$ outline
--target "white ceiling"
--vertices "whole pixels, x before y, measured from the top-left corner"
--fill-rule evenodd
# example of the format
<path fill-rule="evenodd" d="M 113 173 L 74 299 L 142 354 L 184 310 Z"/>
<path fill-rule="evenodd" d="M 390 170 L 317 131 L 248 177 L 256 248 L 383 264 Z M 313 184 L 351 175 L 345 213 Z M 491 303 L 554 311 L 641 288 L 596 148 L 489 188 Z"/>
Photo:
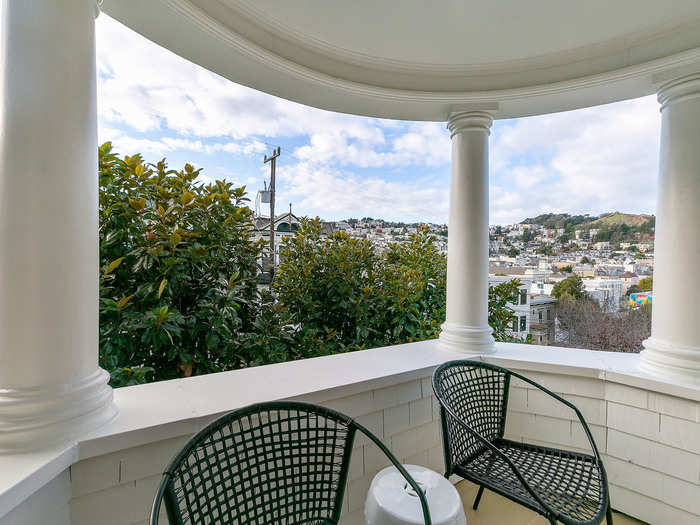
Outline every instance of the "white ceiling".
<path fill-rule="evenodd" d="M 315 0 L 282 1 L 278 0 L 222 0 L 236 10 L 254 14 L 264 25 L 290 39 L 327 46 L 339 52 L 409 64 L 474 65 L 516 61 L 576 50 L 588 46 L 628 47 L 659 32 L 669 32 L 693 19 L 700 19 L 700 0 L 584 0 L 396 0 L 392 1 L 364 0 L 341 1 Z"/>
<path fill-rule="evenodd" d="M 490 109 L 500 118 L 557 111 L 639 96 L 653 92 L 656 80 L 675 71 L 700 70 L 700 0 L 389 0 L 105 0 L 104 9 L 125 24 L 171 50 L 238 83 L 299 102 L 336 111 L 403 119 L 442 120 L 457 106 Z"/>

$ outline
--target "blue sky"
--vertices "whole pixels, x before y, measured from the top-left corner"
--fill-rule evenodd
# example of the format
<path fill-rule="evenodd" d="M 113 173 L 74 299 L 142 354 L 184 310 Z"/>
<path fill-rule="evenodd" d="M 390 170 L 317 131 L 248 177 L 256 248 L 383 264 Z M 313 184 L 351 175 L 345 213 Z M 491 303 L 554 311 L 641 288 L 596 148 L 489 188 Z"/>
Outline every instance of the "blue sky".
<path fill-rule="evenodd" d="M 99 141 L 111 140 L 120 154 L 140 153 L 149 161 L 165 158 L 174 169 L 188 162 L 203 169 L 203 179 L 227 179 L 248 187 L 251 200 L 269 173 L 262 157 L 276 146 L 283 148 L 278 167 L 278 209 L 285 209 L 291 201 L 295 213 L 329 219 L 370 216 L 393 220 L 447 223 L 448 211 L 450 142 L 444 123 L 393 121 L 333 113 L 287 101 L 235 84 L 181 58 L 151 42 L 102 14 L 97 22 Z M 654 96 L 564 113 L 494 122 L 491 138 L 490 202 L 492 223 L 505 224 L 542 213 L 561 212 L 598 214 L 609 211 L 654 213 L 660 116 Z"/>

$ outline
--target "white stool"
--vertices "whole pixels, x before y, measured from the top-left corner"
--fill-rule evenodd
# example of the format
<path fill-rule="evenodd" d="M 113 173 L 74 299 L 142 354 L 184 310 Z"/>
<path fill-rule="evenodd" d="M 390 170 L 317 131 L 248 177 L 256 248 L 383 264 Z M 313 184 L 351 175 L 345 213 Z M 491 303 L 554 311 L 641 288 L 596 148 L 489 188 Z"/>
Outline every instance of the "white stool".
<path fill-rule="evenodd" d="M 371 484 L 365 506 L 365 525 L 423 525 L 424 521 L 420 500 L 402 475 L 393 466 L 384 469 L 375 476 Z M 433 525 L 466 525 L 466 518 L 460 496 L 452 483 L 441 475 L 422 466 L 404 465 L 405 468 L 423 490 L 428 504 Z"/>

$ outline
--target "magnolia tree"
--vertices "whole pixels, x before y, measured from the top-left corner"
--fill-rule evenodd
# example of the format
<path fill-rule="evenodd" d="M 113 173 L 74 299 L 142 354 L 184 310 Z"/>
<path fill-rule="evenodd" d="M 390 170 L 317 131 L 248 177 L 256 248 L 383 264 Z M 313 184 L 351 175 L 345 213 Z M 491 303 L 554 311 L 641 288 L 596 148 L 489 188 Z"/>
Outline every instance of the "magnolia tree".
<path fill-rule="evenodd" d="M 256 263 L 261 247 L 250 238 L 251 214 L 243 188 L 235 188 L 229 183 L 197 184 L 199 171 L 188 165 L 179 171 L 168 169 L 164 160 L 155 165 L 144 163 L 140 156 L 120 158 L 114 154 L 110 142 L 99 147 L 100 333 L 100 356 L 102 366 L 111 371 L 113 383 L 119 385 L 142 381 L 152 374 L 157 380 L 225 370 L 245 363 L 236 341 L 252 329 L 256 313 Z"/>
<path fill-rule="evenodd" d="M 354 239 L 340 231 L 324 237 L 319 220 L 305 221 L 299 232 L 281 245 L 281 263 L 271 290 L 258 289 L 257 277 L 264 247 L 251 236 L 252 221 L 244 189 L 222 181 L 207 185 L 199 181 L 200 171 L 187 164 L 182 170 L 169 170 L 164 160 L 156 164 L 146 164 L 139 155 L 119 158 L 109 142 L 99 148 L 100 331 L 100 363 L 111 373 L 113 386 L 118 386 L 193 375 L 435 338 L 445 317 L 446 260 L 427 228 L 422 228 L 406 242 L 390 245 L 386 253 L 378 253 L 370 241 Z M 507 303 L 517 291 L 517 281 L 491 288 L 489 296 L 489 321 L 498 340 L 512 340 L 506 332 L 514 317 Z"/>

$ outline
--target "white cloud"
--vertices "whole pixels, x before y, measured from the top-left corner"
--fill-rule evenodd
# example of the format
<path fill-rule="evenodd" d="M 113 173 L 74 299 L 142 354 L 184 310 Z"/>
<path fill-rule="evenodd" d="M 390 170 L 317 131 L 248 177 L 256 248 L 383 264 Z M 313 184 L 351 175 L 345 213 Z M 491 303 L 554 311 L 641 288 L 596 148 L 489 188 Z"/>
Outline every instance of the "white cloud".
<path fill-rule="evenodd" d="M 116 129 L 108 127 L 100 128 L 99 138 L 100 142 L 111 141 L 120 154 L 132 154 L 139 153 L 156 157 L 163 157 L 173 151 L 189 151 L 210 154 L 222 151 L 238 155 L 249 155 L 258 154 L 266 150 L 266 145 L 256 140 L 250 140 L 234 142 L 205 142 L 201 140 L 192 140 L 175 137 L 165 137 L 158 139 L 138 138 L 132 137 Z"/>
<path fill-rule="evenodd" d="M 340 130 L 347 136 L 361 140 L 383 140 L 383 133 L 378 120 L 339 114 L 315 109 L 274 97 L 231 82 L 181 58 L 133 32 L 106 16 L 100 16 L 97 23 L 97 50 L 100 100 L 99 109 L 103 121 L 125 124 L 141 132 L 169 129 L 184 135 L 190 135 L 202 138 L 223 136 L 239 139 L 255 136 L 277 137 L 319 133 Z"/>
<path fill-rule="evenodd" d="M 404 165 L 410 162 L 436 165 L 449 160 L 431 145 L 437 139 L 444 146 L 446 135 L 437 132 L 443 125 L 415 123 L 409 133 L 397 137 L 393 142 L 393 150 L 381 152 L 387 142 L 385 132 L 405 128 L 405 123 L 342 114 L 316 109 L 275 97 L 235 84 L 183 59 L 140 36 L 106 16 L 98 18 L 99 109 L 101 121 L 106 124 L 128 126 L 141 133 L 168 131 L 198 139 L 226 137 L 239 140 L 254 137 L 286 137 L 309 136 L 309 144 L 296 149 L 293 153 L 299 159 L 368 167 Z M 198 150 L 197 145 L 184 143 L 184 149 Z"/>
<path fill-rule="evenodd" d="M 507 176 L 514 184 L 519 189 L 523 189 L 530 188 L 539 184 L 548 179 L 553 178 L 553 171 L 552 169 L 540 164 L 534 164 L 532 165 L 523 165 L 515 166 L 508 172 Z"/>
<path fill-rule="evenodd" d="M 399 182 L 388 181 L 380 177 L 369 177 L 361 178 L 352 173 L 343 172 L 321 165 L 305 162 L 280 169 L 281 190 L 278 195 L 278 201 L 281 205 L 290 202 L 303 214 L 323 213 L 326 218 L 333 219 L 368 216 L 409 221 L 443 222 L 447 214 L 448 188 L 440 185 L 430 185 L 428 181 L 422 180 Z"/>
<path fill-rule="evenodd" d="M 346 166 L 351 165 L 362 167 L 390 167 L 411 165 L 433 167 L 449 164 L 450 140 L 443 123 L 420 123 L 402 123 L 403 132 L 389 140 L 389 147 L 384 151 L 377 150 L 387 142 L 382 135 L 352 140 L 341 130 L 315 134 L 311 135 L 309 144 L 297 148 L 293 154 L 298 160 Z"/>
<path fill-rule="evenodd" d="M 588 213 L 595 214 L 611 211 L 654 212 L 655 204 L 660 124 L 658 106 L 652 96 L 640 99 L 564 113 L 519 119 L 503 126 L 494 138 L 492 146 L 493 157 L 491 202 L 493 222 L 515 222 L 529 216 L 550 212 Z"/>
<path fill-rule="evenodd" d="M 285 148 L 285 158 L 294 164 L 279 167 L 284 176 L 280 197 L 294 202 L 302 214 L 305 207 L 326 217 L 369 215 L 446 222 L 449 182 L 450 139 L 443 123 L 401 122 L 333 113 L 300 105 L 235 84 L 189 62 L 147 40 L 103 15 L 98 20 L 98 47 L 100 140 L 112 140 L 121 153 L 141 152 L 159 158 L 176 151 L 210 154 L 225 152 L 242 156 L 259 155 L 266 150 L 265 140 L 276 144 L 293 141 L 294 146 Z M 652 97 L 594 108 L 495 123 L 491 141 L 491 215 L 494 222 L 513 222 L 544 212 L 597 213 L 616 210 L 653 212 L 658 154 L 659 112 Z M 219 176 L 236 170 L 214 165 L 204 167 Z M 237 174 L 238 181 L 259 181 L 261 173 Z"/>

